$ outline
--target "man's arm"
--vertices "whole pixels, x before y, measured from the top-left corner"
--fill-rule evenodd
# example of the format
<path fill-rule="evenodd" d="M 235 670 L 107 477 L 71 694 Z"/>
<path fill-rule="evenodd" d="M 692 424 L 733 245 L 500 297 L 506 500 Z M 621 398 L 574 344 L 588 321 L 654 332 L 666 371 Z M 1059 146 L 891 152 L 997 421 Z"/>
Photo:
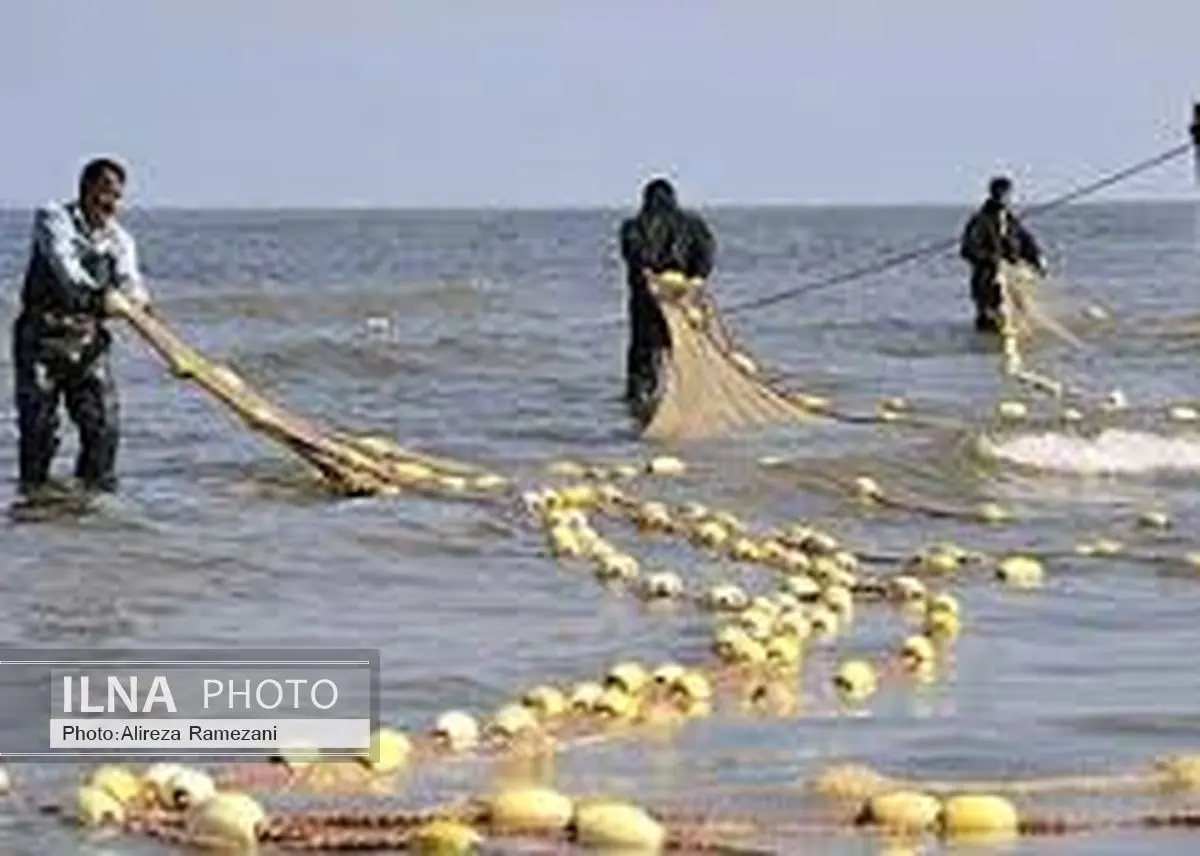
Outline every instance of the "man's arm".
<path fill-rule="evenodd" d="M 1043 254 L 1039 244 L 1033 234 L 1014 216 L 1011 222 L 1014 236 L 1016 240 L 1018 257 L 1037 268 L 1044 273 L 1045 269 Z"/>
<path fill-rule="evenodd" d="M 698 215 L 691 215 L 692 242 L 691 253 L 692 257 L 689 261 L 689 275 L 703 279 L 707 279 L 710 275 L 714 266 L 716 247 L 716 241 L 711 230 L 703 218 Z"/>
<path fill-rule="evenodd" d="M 620 229 L 620 248 L 622 259 L 629 270 L 641 270 L 644 266 L 645 248 L 640 231 L 635 220 L 625 220 Z"/>
<path fill-rule="evenodd" d="M 973 264 L 980 264 L 986 261 L 986 250 L 981 232 L 983 227 L 982 217 L 977 213 L 970 217 L 963 229 L 960 241 L 960 257 Z"/>
<path fill-rule="evenodd" d="M 36 249 L 49 263 L 59 299 L 68 312 L 98 313 L 102 307 L 103 296 L 98 284 L 83 265 L 77 244 L 74 240 L 75 229 L 68 213 L 59 206 L 51 204 L 38 209 L 34 218 L 33 239 Z"/>
<path fill-rule="evenodd" d="M 123 229 L 117 228 L 114 252 L 114 263 L 115 285 L 134 303 L 140 307 L 146 307 L 150 301 L 150 295 L 142 277 L 139 265 L 136 243 L 132 236 Z"/>

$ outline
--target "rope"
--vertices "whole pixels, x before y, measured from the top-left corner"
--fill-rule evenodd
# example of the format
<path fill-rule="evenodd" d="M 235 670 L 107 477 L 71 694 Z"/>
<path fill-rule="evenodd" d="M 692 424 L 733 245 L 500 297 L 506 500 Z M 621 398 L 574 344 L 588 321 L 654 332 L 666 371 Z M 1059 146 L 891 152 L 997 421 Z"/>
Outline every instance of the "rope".
<path fill-rule="evenodd" d="M 923 258 L 933 256 L 957 246 L 960 239 L 954 238 L 925 244 L 903 251 L 894 252 L 874 262 L 826 278 L 740 303 L 723 311 L 725 316 L 772 305 L 813 292 L 883 272 Z M 1111 186 L 1193 151 L 1194 145 L 1189 142 L 1168 150 L 1040 204 L 1026 209 L 1025 218 L 1031 219 Z"/>

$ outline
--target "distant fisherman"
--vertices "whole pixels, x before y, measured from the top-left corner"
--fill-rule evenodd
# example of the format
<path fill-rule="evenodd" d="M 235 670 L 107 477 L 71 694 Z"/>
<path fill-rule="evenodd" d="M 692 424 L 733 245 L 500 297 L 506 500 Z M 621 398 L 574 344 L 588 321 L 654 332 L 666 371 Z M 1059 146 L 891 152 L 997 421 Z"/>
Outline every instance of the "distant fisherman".
<path fill-rule="evenodd" d="M 1008 177 L 996 177 L 990 181 L 988 198 L 969 220 L 962 232 L 960 254 L 972 267 L 970 286 L 976 313 L 975 328 L 980 331 L 995 332 L 999 330 L 1002 296 L 997 278 L 1000 260 L 1011 262 L 1025 261 L 1044 274 L 1044 264 L 1040 247 L 1031 233 L 1023 226 L 1010 207 L 1013 184 Z"/>
<path fill-rule="evenodd" d="M 661 365 L 664 354 L 671 346 L 669 331 L 664 317 L 649 289 L 648 280 L 651 275 L 668 271 L 680 271 L 690 278 L 707 278 L 712 270 L 715 252 L 715 241 L 709 227 L 700 216 L 679 206 L 674 187 L 665 178 L 656 178 L 644 186 L 641 209 L 636 216 L 624 221 L 620 229 L 621 253 L 626 266 L 629 297 L 630 341 L 627 356 L 627 374 L 625 398 L 636 411 L 643 413 L 653 405 L 658 396 Z"/>
<path fill-rule="evenodd" d="M 115 466 L 120 436 L 118 395 L 109 360 L 111 336 L 103 324 L 109 291 L 119 289 L 136 304 L 146 306 L 150 300 L 139 270 L 135 240 L 115 220 L 126 182 L 126 169 L 114 160 L 103 158 L 90 161 L 81 172 L 76 202 L 46 204 L 35 213 L 30 256 L 24 280 L 20 312 L 13 327 L 13 351 L 19 430 L 19 477 L 21 493 L 28 495 L 47 486 L 58 444 L 60 400 L 79 431 L 80 447 L 74 475 L 85 490 L 112 491 L 118 487 Z"/>

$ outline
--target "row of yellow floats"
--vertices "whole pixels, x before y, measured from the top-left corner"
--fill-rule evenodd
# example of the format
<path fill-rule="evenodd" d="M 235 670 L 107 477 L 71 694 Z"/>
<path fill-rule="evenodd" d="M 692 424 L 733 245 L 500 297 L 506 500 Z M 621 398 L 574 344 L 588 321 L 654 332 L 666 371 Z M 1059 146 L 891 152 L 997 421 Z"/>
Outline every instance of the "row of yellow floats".
<path fill-rule="evenodd" d="M 831 641 L 853 622 L 856 592 L 873 592 L 902 607 L 906 615 L 919 621 L 922 632 L 905 639 L 896 654 L 905 674 L 924 682 L 933 679 L 937 647 L 957 637 L 962 615 L 957 599 L 947 592 L 932 593 L 917 575 L 899 575 L 885 581 L 862 581 L 858 558 L 827 533 L 807 527 L 796 527 L 755 539 L 734 516 L 694 505 L 675 510 L 662 503 L 639 503 L 618 490 L 584 484 L 527 495 L 527 505 L 543 526 L 550 551 L 560 558 L 590 560 L 600 581 L 623 580 L 647 600 L 682 599 L 689 596 L 680 575 L 665 570 L 641 575 L 637 558 L 617 550 L 590 525 L 585 512 L 603 509 L 629 520 L 643 532 L 678 534 L 706 552 L 722 551 L 728 559 L 762 565 L 780 573 L 779 589 L 771 594 L 752 596 L 736 582 L 718 583 L 691 594 L 689 599 L 720 617 L 711 645 L 718 660 L 718 674 L 747 669 L 757 675 L 788 674 L 798 666 L 807 645 Z M 878 681 L 875 667 L 862 659 L 849 659 L 840 664 L 830 684 L 844 702 L 861 703 L 874 694 Z M 921 572 L 954 570 L 961 566 L 968 556 L 952 545 L 941 545 L 915 559 L 912 566 Z M 1041 564 L 1028 557 L 1016 556 L 1000 562 L 1000 577 L 1028 586 L 1041 575 Z M 752 694 L 769 694 L 771 685 L 755 682 Z"/>
<path fill-rule="evenodd" d="M 662 476 L 677 476 L 686 472 L 686 464 L 677 458 L 661 457 L 639 467 L 631 465 L 617 467 L 589 466 L 572 462 L 559 462 L 548 467 L 549 474 L 584 480 L 525 493 L 522 497 L 526 507 L 548 531 L 551 552 L 566 558 L 581 556 L 592 544 L 588 533 L 573 534 L 567 523 L 580 518 L 571 512 L 597 511 L 627 519 L 643 534 L 661 533 L 681 536 L 697 547 L 734 562 L 764 565 L 781 570 L 802 570 L 825 560 L 818 554 L 834 552 L 836 538 L 811 527 L 792 526 L 783 531 L 752 538 L 735 515 L 711 509 L 699 503 L 688 503 L 673 509 L 664 502 L 635 500 L 610 480 L 618 473 L 646 473 Z M 996 502 L 982 502 L 968 508 L 948 508 L 927 501 L 898 496 L 870 476 L 860 475 L 847 480 L 841 487 L 863 507 L 884 509 L 993 526 L 1016 522 L 1017 513 Z M 1025 554 L 994 558 L 949 544 L 936 544 L 904 560 L 906 569 L 918 573 L 947 574 L 969 564 L 990 564 L 998 581 L 1020 588 L 1038 587 L 1044 580 L 1043 563 L 1037 556 Z M 1082 557 L 1118 557 L 1161 564 L 1174 563 L 1200 569 L 1200 551 L 1177 556 L 1145 555 L 1130 551 L 1125 543 L 1109 535 L 1079 541 L 1071 551 Z M 619 580 L 635 576 L 633 559 L 598 543 L 597 574 L 601 579 Z M 1137 530 L 1163 533 L 1175 525 L 1169 513 L 1159 508 L 1148 508 L 1137 512 L 1132 521 Z M 662 584 L 643 583 L 648 591 L 676 589 L 669 576 L 657 578 Z M 783 461 L 769 457 L 759 462 L 768 467 L 778 466 Z M 799 554 L 805 551 L 818 553 L 815 561 Z"/>
<path fill-rule="evenodd" d="M 665 850 L 741 852 L 734 843 L 748 831 L 748 824 L 716 818 L 674 818 L 614 797 L 571 798 L 548 786 L 520 783 L 501 785 L 485 796 L 427 812 L 317 812 L 271 818 L 258 801 L 242 792 L 218 790 L 212 779 L 200 771 L 169 764 L 156 764 L 139 773 L 111 764 L 91 770 L 76 793 L 71 815 L 84 826 L 120 826 L 175 843 L 229 852 L 247 852 L 267 842 L 294 849 L 397 849 L 430 854 L 475 853 L 487 834 L 497 837 L 550 837 L 605 851 L 653 853 Z M 996 843 L 1020 836 L 1125 827 L 1200 826 L 1200 816 L 1186 813 L 1142 816 L 1120 821 L 1073 821 L 1025 816 L 1005 793 L 1189 793 L 1200 789 L 1200 755 L 1184 755 L 1158 759 L 1149 769 L 1121 775 L 1008 782 L 930 782 L 894 780 L 860 764 L 834 764 L 809 781 L 809 790 L 833 804 L 848 806 L 843 822 L 877 829 L 892 841 L 899 837 L 909 843 L 928 833 L 959 843 Z M 888 853 L 916 852 L 891 848 Z"/>
<path fill-rule="evenodd" d="M 591 559 L 599 580 L 635 581 L 641 568 L 634 556 L 617 549 L 594 529 L 587 516 L 591 512 L 630 522 L 640 534 L 675 535 L 711 556 L 739 563 L 763 566 L 789 576 L 796 595 L 802 599 L 823 585 L 837 584 L 852 589 L 859 584 L 860 560 L 853 552 L 842 547 L 836 537 L 811 526 L 795 525 L 755 535 L 735 515 L 693 502 L 675 507 L 659 501 L 640 501 L 612 484 L 579 483 L 524 494 L 525 506 L 543 528 L 550 553 L 562 559 Z M 904 571 L 922 575 L 946 575 L 972 564 L 988 561 L 988 557 L 944 542 L 918 552 L 904 563 Z M 1013 555 L 994 560 L 996 578 L 1017 586 L 1030 587 L 1042 581 L 1042 563 L 1030 555 Z M 682 582 L 674 572 L 655 572 L 642 576 L 638 590 L 648 598 L 684 596 Z M 877 501 L 886 496 L 874 480 L 862 476 L 855 485 L 864 499 Z M 1013 516 L 1006 509 L 984 505 L 977 512 L 981 522 L 1005 522 Z M 1164 512 L 1151 512 L 1142 517 L 1141 524 L 1165 529 L 1171 524 Z M 890 579 L 891 585 L 910 590 L 914 581 L 904 576 Z M 730 599 L 710 591 L 697 598 L 712 604 Z"/>
<path fill-rule="evenodd" d="M 1027 403 L 1016 399 L 1001 400 L 995 407 L 994 412 L 996 416 L 1003 420 L 1016 423 L 1022 422 L 1030 417 L 1031 411 Z M 1169 421 L 1188 424 L 1200 422 L 1200 409 L 1189 403 L 1165 404 L 1161 412 Z M 1120 390 L 1113 390 L 1106 395 L 1097 407 L 1100 414 L 1117 414 L 1129 409 L 1128 400 Z M 1059 420 L 1068 424 L 1077 424 L 1083 422 L 1087 417 L 1084 411 L 1075 406 L 1064 406 L 1057 413 Z"/>
<path fill-rule="evenodd" d="M 736 620 L 719 628 L 712 646 L 720 665 L 708 670 L 667 663 L 651 669 L 634 662 L 617 663 L 600 681 L 580 683 L 565 691 L 548 684 L 531 689 L 516 703 L 501 707 L 484 725 L 465 711 L 449 711 L 436 718 L 423 748 L 436 754 L 472 752 L 484 748 L 513 749 L 525 737 L 545 737 L 557 719 L 592 716 L 607 724 L 701 715 L 709 711 L 715 688 L 724 678 L 743 676 L 745 667 L 765 667 L 790 675 L 799 664 L 804 644 L 814 635 L 830 638 L 852 621 L 856 564 L 831 536 L 813 531 L 795 537 L 783 552 L 766 549 L 763 556 L 743 555 L 743 559 L 782 559 L 787 570 L 812 572 L 813 576 L 791 576 L 775 598 L 751 598 L 733 583 L 714 587 L 707 595 L 707 606 Z M 101 768 L 78 792 L 76 816 L 87 824 L 125 822 L 129 806 L 188 812 L 187 834 L 194 838 L 210 827 L 243 824 L 229 836 L 244 843 L 253 838 L 247 830 L 265 817 L 240 794 L 216 801 L 216 784 L 202 773 L 160 764 L 147 771 L 137 783 L 119 768 Z M 391 728 L 378 731 L 361 767 L 341 765 L 342 774 L 352 769 L 361 784 L 372 778 L 393 775 L 424 754 L 422 744 Z M 580 507 L 594 508 L 604 490 L 558 490 L 527 498 L 530 509 L 550 533 L 555 526 L 572 525 L 576 534 L 589 532 Z M 848 660 L 838 670 L 831 683 L 843 698 L 862 702 L 876 686 L 875 668 L 863 660 Z M 943 594 L 927 599 L 927 628 L 935 639 L 957 636 L 960 607 L 951 595 Z M 336 769 L 301 747 L 279 753 L 289 776 L 275 785 L 294 786 L 315 768 Z M 902 647 L 901 659 L 914 674 L 929 674 L 934 660 L 934 642 L 926 636 L 913 636 Z M 531 799 L 543 810 L 556 804 L 543 788 L 508 793 L 498 803 L 507 817 Z M 923 584 L 912 576 L 896 585 L 903 601 L 910 606 L 926 601 Z M 586 817 L 627 817 L 635 808 L 609 809 Z M 647 470 L 680 472 L 680 466 L 660 461 Z M 716 547 L 714 536 L 703 534 L 703 516 L 698 514 L 702 542 Z M 597 835 L 574 819 L 584 841 Z M 657 596 L 671 595 L 675 587 L 658 583 Z M 661 522 L 670 520 L 654 510 L 645 516 Z M 225 777 L 224 785 L 238 785 L 237 774 Z M 560 800 L 556 818 L 569 817 Z M 247 775 L 242 784 L 265 784 Z M 807 612 L 802 609 L 802 600 L 815 600 Z M 604 542 L 594 535 L 593 547 Z"/>
<path fill-rule="evenodd" d="M 510 836 L 560 834 L 585 847 L 618 848 L 632 847 L 647 853 L 662 850 L 667 838 L 665 826 L 638 805 L 611 798 L 571 799 L 550 788 L 528 785 L 502 787 L 469 805 L 438 812 L 357 814 L 316 812 L 308 817 L 271 818 L 258 801 L 243 792 L 217 790 L 214 780 L 202 771 L 170 764 L 155 764 L 138 773 L 119 765 L 106 765 L 91 770 L 77 791 L 69 813 L 77 822 L 88 827 L 125 826 L 182 844 L 227 852 L 251 851 L 264 842 L 299 845 L 293 849 L 328 846 L 332 849 L 364 849 L 364 845 L 401 847 L 409 852 L 435 854 L 471 853 L 484 841 L 478 827 L 493 834 Z"/>
<path fill-rule="evenodd" d="M 557 736 L 582 738 L 613 726 L 683 721 L 709 712 L 718 690 L 730 684 L 749 685 L 752 700 L 788 696 L 786 682 L 794 680 L 807 645 L 832 640 L 853 621 L 856 594 L 882 596 L 920 624 L 920 631 L 905 639 L 894 655 L 906 676 L 923 682 L 934 679 L 940 648 L 958 636 L 962 619 L 960 604 L 951 593 L 931 591 L 925 580 L 944 577 L 985 558 L 949 544 L 934 545 L 911 558 L 898 574 L 875 580 L 863 578 L 860 560 L 829 533 L 797 525 L 755 536 L 734 515 L 695 504 L 677 506 L 639 501 L 600 477 L 602 471 L 559 465 L 554 474 L 592 479 L 525 494 L 524 505 L 542 530 L 550 551 L 560 559 L 592 561 L 599 579 L 629 582 L 647 599 L 679 599 L 689 596 L 681 579 L 670 571 L 643 573 L 637 558 L 616 548 L 591 526 L 589 513 L 624 520 L 644 534 L 674 534 L 709 554 L 768 568 L 779 575 L 778 591 L 754 597 L 736 583 L 719 583 L 691 596 L 719 618 L 710 647 L 717 664 L 707 667 L 670 662 L 651 667 L 630 661 L 616 664 L 600 680 L 559 687 L 547 684 L 533 688 L 483 721 L 462 710 L 439 715 L 425 736 L 412 738 L 392 728 L 381 729 L 360 764 L 335 762 L 303 747 L 281 750 L 279 760 L 286 775 L 261 777 L 235 767 L 211 779 L 201 772 L 159 764 L 136 777 L 113 766 L 95 771 L 78 793 L 74 814 L 83 824 L 126 823 L 140 812 L 173 812 L 182 817 L 182 839 L 193 843 L 215 835 L 247 847 L 263 839 L 266 814 L 239 786 L 268 790 L 334 783 L 333 791 L 353 792 L 373 783 L 394 787 L 389 779 L 418 760 L 488 751 L 552 751 Z M 616 800 L 571 801 L 546 787 L 512 786 L 484 800 L 490 809 L 467 824 L 460 813 L 411 823 L 397 843 L 418 852 L 467 852 L 480 842 L 479 823 L 496 832 L 559 832 L 578 842 L 660 849 L 669 843 L 663 822 L 636 806 Z M 864 799 L 855 816 L 856 822 L 902 831 L 936 831 L 949 836 L 1017 834 L 1017 810 L 1004 798 L 986 794 L 961 794 L 942 799 L 912 783 L 892 782 L 861 767 L 832 767 L 815 785 L 820 793 Z M 843 702 L 862 705 L 877 690 L 878 668 L 863 658 L 841 661 L 829 683 Z M 995 577 L 1019 588 L 1034 588 L 1043 581 L 1043 564 L 1033 556 L 1015 555 L 995 561 Z M 681 475 L 686 466 L 675 458 L 659 458 L 641 466 L 603 470 L 608 476 Z M 1200 786 L 1200 768 L 1175 766 L 1170 780 Z M 1146 528 L 1168 528 L 1170 519 L 1159 511 L 1138 520 Z"/>

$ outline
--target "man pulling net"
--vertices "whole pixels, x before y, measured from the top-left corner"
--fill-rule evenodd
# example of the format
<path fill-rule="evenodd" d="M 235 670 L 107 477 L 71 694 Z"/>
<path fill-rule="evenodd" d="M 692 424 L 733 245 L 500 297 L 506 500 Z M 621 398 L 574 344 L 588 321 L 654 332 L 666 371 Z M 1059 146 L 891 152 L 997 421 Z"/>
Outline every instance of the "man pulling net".
<path fill-rule="evenodd" d="M 299 454 L 337 492 L 349 494 L 394 493 L 401 490 L 455 496 L 485 495 L 507 488 L 507 480 L 481 468 L 404 449 L 387 438 L 358 436 L 321 427 L 268 401 L 229 368 L 208 360 L 180 339 L 157 312 L 150 312 L 150 297 L 139 270 L 136 243 L 116 220 L 126 181 L 126 168 L 115 160 L 103 158 L 90 161 L 80 176 L 77 201 L 44 205 L 35 214 L 29 260 L 13 335 L 16 404 L 18 413 L 20 490 L 28 499 L 53 494 L 50 472 L 58 446 L 59 410 L 63 400 L 81 435 L 75 475 L 83 491 L 110 493 L 117 489 L 116 461 L 120 436 L 117 389 L 108 360 L 112 337 L 105 322 L 122 318 L 165 359 L 175 375 L 196 382 L 240 417 L 247 425 Z"/>
<path fill-rule="evenodd" d="M 960 256 L 971 265 L 970 291 L 976 312 L 975 327 L 980 332 L 1000 332 L 1003 309 L 1003 290 L 1000 279 L 1002 264 L 1016 265 L 1022 261 L 1044 277 L 1045 270 L 1040 246 L 1033 235 L 1013 212 L 1011 206 L 1013 183 L 1008 177 L 997 177 L 990 180 L 987 199 L 968 221 L 961 236 Z"/>
<path fill-rule="evenodd" d="M 752 361 L 734 348 L 704 287 L 713 266 L 716 241 L 702 217 L 679 207 L 673 185 L 660 177 L 645 185 L 641 211 L 621 225 L 621 252 L 627 268 L 631 337 L 628 354 L 626 398 L 645 438 L 664 440 L 696 439 L 776 422 L 807 419 L 810 412 L 767 384 Z"/>
<path fill-rule="evenodd" d="M 36 210 L 28 261 L 21 296 L 21 310 L 13 325 L 14 383 L 19 430 L 19 490 L 27 499 L 55 492 L 50 470 L 59 446 L 59 411 L 63 402 L 79 432 L 80 446 L 74 474 L 81 488 L 90 492 L 113 492 L 117 486 L 116 462 L 120 443 L 119 402 L 116 382 L 110 363 L 111 335 L 105 324 L 108 293 L 119 290 L 136 306 L 147 307 L 150 298 L 139 269 L 136 241 L 116 220 L 127 177 L 125 166 L 108 157 L 91 160 L 80 174 L 77 198 L 72 202 L 47 204 Z"/>
<path fill-rule="evenodd" d="M 687 278 L 706 279 L 713 269 L 716 241 L 703 217 L 679 207 L 674 186 L 665 178 L 655 178 L 645 185 L 640 209 L 636 216 L 625 221 L 620 228 L 620 249 L 626 266 L 629 297 L 630 340 L 627 357 L 626 400 L 637 418 L 644 420 L 653 409 L 659 396 L 663 357 L 672 345 L 666 321 L 649 287 L 652 277 L 670 271 L 679 272 Z"/>
<path fill-rule="evenodd" d="M 713 266 L 714 238 L 702 218 L 679 207 L 671 183 L 657 178 L 645 187 L 641 211 L 621 225 L 621 250 L 627 268 L 631 330 L 626 396 L 644 439 L 694 440 L 772 424 L 810 420 L 817 411 L 830 411 L 811 397 L 789 394 L 770 382 L 746 354 L 736 348 L 724 327 L 704 281 Z M 972 295 L 977 307 L 977 328 L 1001 334 L 1004 375 L 1057 396 L 1068 392 L 1059 381 L 1032 371 L 1024 357 L 1043 334 L 1078 346 L 1078 340 L 1045 309 L 1044 270 L 1039 244 L 1008 210 L 1011 181 L 993 180 L 988 201 L 972 218 L 962 235 L 962 252 L 972 263 Z"/>
<path fill-rule="evenodd" d="M 989 182 L 987 198 L 964 226 L 960 239 L 960 256 L 971 266 L 970 293 L 975 309 L 975 329 L 980 332 L 1000 334 L 1004 374 L 1059 398 L 1068 390 L 1059 380 L 1030 370 L 1024 357 L 1040 333 L 1075 346 L 1081 343 L 1066 327 L 1055 319 L 1045 305 L 1046 267 L 1040 243 L 1012 210 L 1013 181 L 1000 175 Z"/>

